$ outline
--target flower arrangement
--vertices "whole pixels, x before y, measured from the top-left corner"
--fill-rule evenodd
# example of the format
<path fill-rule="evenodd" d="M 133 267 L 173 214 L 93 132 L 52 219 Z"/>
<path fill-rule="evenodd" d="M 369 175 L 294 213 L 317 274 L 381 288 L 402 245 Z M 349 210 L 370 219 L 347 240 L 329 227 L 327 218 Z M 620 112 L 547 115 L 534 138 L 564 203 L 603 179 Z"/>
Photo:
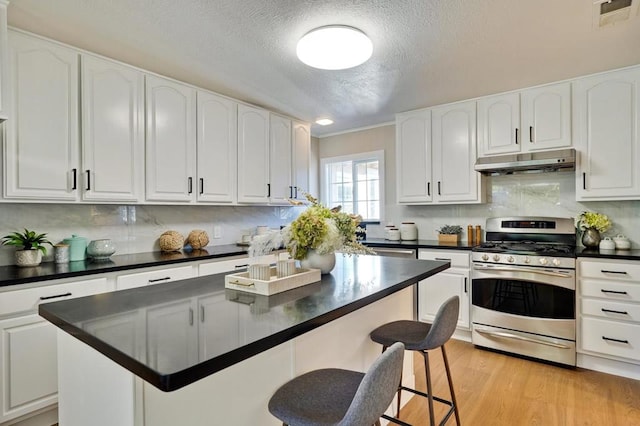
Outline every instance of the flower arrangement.
<path fill-rule="evenodd" d="M 303 193 L 311 205 L 293 221 L 279 232 L 273 232 L 253 238 L 248 254 L 252 257 L 266 254 L 272 250 L 285 247 L 293 259 L 302 260 L 306 258 L 310 250 L 314 250 L 319 254 L 329 254 L 339 250 L 347 254 L 375 254 L 372 250 L 356 241 L 356 231 L 362 230 L 358 227 L 361 220 L 360 216 L 347 214 L 341 211 L 340 207 L 330 209 L 320 204 L 317 199 L 307 193 Z"/>
<path fill-rule="evenodd" d="M 575 218 L 575 223 L 576 227 L 583 231 L 590 228 L 593 228 L 602 233 L 603 233 L 610 229 L 612 225 L 612 223 L 609 218 L 605 215 L 600 213 L 594 212 L 583 212 Z"/>

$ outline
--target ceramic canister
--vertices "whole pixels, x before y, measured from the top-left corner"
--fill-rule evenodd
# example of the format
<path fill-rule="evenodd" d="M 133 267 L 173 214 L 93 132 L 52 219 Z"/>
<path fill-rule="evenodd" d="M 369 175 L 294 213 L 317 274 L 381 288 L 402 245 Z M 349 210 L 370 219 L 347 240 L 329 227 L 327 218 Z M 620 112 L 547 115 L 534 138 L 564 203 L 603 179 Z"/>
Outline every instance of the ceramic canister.
<path fill-rule="evenodd" d="M 73 234 L 71 238 L 66 238 L 62 241 L 69 246 L 69 261 L 78 261 L 85 260 L 86 258 L 87 239 L 85 237 L 81 237 L 75 234 Z"/>

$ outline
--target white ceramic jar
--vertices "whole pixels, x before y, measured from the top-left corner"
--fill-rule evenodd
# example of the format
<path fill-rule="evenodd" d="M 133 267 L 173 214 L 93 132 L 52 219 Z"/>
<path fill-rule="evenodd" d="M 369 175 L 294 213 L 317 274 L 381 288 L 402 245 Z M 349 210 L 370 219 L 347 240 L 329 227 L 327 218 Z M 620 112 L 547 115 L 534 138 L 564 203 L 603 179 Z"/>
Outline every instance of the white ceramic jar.
<path fill-rule="evenodd" d="M 388 231 L 388 240 L 393 241 L 400 241 L 401 237 L 401 231 L 395 228 L 393 228 Z"/>
<path fill-rule="evenodd" d="M 400 225 L 401 240 L 409 241 L 413 241 L 418 239 L 418 232 L 417 227 L 414 222 L 402 222 L 401 227 Z"/>

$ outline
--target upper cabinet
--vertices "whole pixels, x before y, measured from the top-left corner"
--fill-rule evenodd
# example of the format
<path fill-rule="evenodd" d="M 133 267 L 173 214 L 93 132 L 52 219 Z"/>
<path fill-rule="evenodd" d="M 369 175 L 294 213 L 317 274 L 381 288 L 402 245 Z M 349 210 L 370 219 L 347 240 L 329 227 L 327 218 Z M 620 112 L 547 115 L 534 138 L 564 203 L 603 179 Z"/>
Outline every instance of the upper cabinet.
<path fill-rule="evenodd" d="M 146 199 L 150 201 L 164 201 L 189 202 L 193 200 L 195 188 L 196 150 L 196 91 L 192 88 L 161 77 L 146 75 Z"/>
<path fill-rule="evenodd" d="M 578 201 L 639 199 L 640 195 L 640 137 L 638 133 L 640 122 L 640 68 L 629 69 L 605 73 L 576 80 L 573 89 L 574 114 L 573 119 L 576 138 L 576 148 L 579 152 L 576 174 L 576 197 Z"/>
<path fill-rule="evenodd" d="M 571 90 L 570 83 L 560 83 L 525 90 L 518 92 L 486 97 L 478 100 L 478 145 L 481 156 L 526 152 L 567 147 L 571 146 Z"/>
<path fill-rule="evenodd" d="M 269 171 L 270 202 L 280 204 L 289 204 L 288 200 L 294 196 L 294 191 L 292 183 L 292 124 L 290 119 L 274 114 L 270 114 L 270 138 Z"/>
<path fill-rule="evenodd" d="M 264 204 L 269 203 L 271 194 L 269 162 L 270 115 L 268 111 L 255 107 L 239 104 L 238 109 L 238 203 L 259 203 Z"/>
<path fill-rule="evenodd" d="M 442 106 L 428 110 L 423 110 L 397 115 L 396 122 L 397 187 L 399 204 L 427 204 L 432 203 L 449 204 L 479 203 L 484 202 L 483 178 L 472 169 L 476 159 L 476 101 L 471 101 Z"/>
<path fill-rule="evenodd" d="M 51 42 L 12 31 L 9 35 L 10 78 L 12 90 L 10 113 L 11 119 L 7 121 L 7 139 L 5 143 L 4 172 L 5 197 L 12 199 L 49 200 L 76 200 L 80 181 L 79 159 L 78 86 L 79 53 L 75 51 Z"/>
<path fill-rule="evenodd" d="M 4 0 L 0 0 L 0 123 L 8 117 L 8 99 L 7 95 L 8 91 L 8 71 L 9 73 L 8 65 L 9 61 L 8 48 L 7 17 L 7 11 L 8 1 Z"/>
<path fill-rule="evenodd" d="M 300 200 L 306 200 L 302 192 L 311 192 L 310 186 L 311 140 L 310 127 L 307 123 L 292 121 L 293 143 L 293 159 L 292 172 L 293 198 Z"/>
<path fill-rule="evenodd" d="M 89 201 L 111 201 L 136 202 L 141 201 L 144 188 L 143 164 L 144 160 L 144 77 L 142 73 L 134 69 L 109 61 L 88 55 L 83 55 L 81 59 L 82 101 L 82 166 L 83 186 L 82 199 Z"/>
<path fill-rule="evenodd" d="M 229 99 L 204 91 L 198 91 L 197 96 L 197 171 L 198 181 L 197 198 L 198 202 L 229 204 L 236 203 L 237 160 L 237 103 Z"/>

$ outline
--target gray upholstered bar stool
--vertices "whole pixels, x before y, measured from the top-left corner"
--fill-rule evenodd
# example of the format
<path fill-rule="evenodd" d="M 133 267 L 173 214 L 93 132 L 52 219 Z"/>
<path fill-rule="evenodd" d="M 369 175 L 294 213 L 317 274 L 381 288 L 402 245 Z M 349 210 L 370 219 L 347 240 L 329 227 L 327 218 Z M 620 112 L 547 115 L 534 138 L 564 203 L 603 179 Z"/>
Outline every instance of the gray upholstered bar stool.
<path fill-rule="evenodd" d="M 459 296 L 453 296 L 444 302 L 439 309 L 432 324 L 415 321 L 404 320 L 388 323 L 377 328 L 369 334 L 372 340 L 383 345 L 383 352 L 398 341 L 404 343 L 406 350 L 418 351 L 423 355 L 426 375 L 427 393 L 404 387 L 401 382 L 397 390 L 398 394 L 398 414 L 400 410 L 400 396 L 403 389 L 428 399 L 430 419 L 430 425 L 435 425 L 433 400 L 449 405 L 450 408 L 439 425 L 444 425 L 453 413 L 455 413 L 456 423 L 460 425 L 459 413 L 449 366 L 444 345 L 452 336 L 457 324 L 459 312 Z M 438 348 L 441 348 L 451 396 L 451 402 L 433 395 L 428 351 Z"/>
<path fill-rule="evenodd" d="M 327 426 L 331 425 L 350 426 L 369 426 L 379 423 L 379 419 L 391 403 L 396 392 L 401 379 L 404 350 L 404 344 L 398 343 L 390 346 L 388 350 L 379 357 L 369 369 L 366 374 L 349 370 L 337 369 L 323 369 L 312 371 L 295 378 L 281 386 L 274 394 L 268 404 L 269 411 L 286 425 L 297 426 Z"/>

